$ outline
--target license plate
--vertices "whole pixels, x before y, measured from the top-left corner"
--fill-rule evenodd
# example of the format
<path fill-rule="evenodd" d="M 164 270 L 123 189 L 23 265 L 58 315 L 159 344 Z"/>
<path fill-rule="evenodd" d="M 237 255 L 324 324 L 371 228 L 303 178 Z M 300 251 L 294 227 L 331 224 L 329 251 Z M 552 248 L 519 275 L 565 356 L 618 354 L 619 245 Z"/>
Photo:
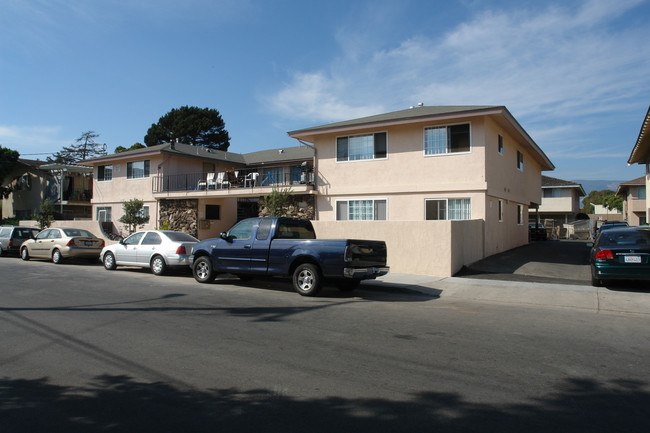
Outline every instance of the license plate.
<path fill-rule="evenodd" d="M 93 242 L 91 241 L 85 241 L 84 244 L 85 246 L 89 247 L 93 245 Z"/>
<path fill-rule="evenodd" d="M 626 263 L 641 263 L 641 257 L 639 256 L 625 256 L 624 261 Z"/>

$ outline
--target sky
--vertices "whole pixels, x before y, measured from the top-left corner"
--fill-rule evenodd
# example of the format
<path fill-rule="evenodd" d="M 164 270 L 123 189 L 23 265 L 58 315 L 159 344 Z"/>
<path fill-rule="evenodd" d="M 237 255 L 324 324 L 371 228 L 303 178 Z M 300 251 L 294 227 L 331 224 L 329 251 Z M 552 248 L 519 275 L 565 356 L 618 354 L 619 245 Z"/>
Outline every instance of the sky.
<path fill-rule="evenodd" d="M 644 175 L 644 166 L 626 165 L 650 103 L 650 0 L 447 0 L 330 0 L 323 2 L 304 0 L 0 0 L 0 145 L 19 151 L 22 158 L 41 159 L 71 144 L 85 131 L 94 130 L 110 152 L 143 141 L 149 127 L 173 108 L 188 105 L 219 110 L 231 138 L 229 151 L 241 153 L 299 145 L 286 132 L 318 125 L 405 109 L 413 105 L 505 105 L 557 168 L 542 174 L 567 180 L 630 180 Z"/>

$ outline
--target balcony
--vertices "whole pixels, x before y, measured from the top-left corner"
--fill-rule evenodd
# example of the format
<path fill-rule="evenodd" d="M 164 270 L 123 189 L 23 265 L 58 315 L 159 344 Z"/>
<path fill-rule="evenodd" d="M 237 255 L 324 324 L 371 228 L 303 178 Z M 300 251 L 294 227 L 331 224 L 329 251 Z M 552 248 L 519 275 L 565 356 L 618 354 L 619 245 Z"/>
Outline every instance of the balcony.
<path fill-rule="evenodd" d="M 283 188 L 290 187 L 293 193 L 310 193 L 314 190 L 313 179 L 313 171 L 309 170 L 298 170 L 296 166 L 293 170 L 265 169 L 261 168 L 255 169 L 235 169 L 210 173 L 195 173 L 152 176 L 152 191 L 155 197 L 167 196 L 172 197 L 228 196 L 257 196 L 269 194 L 273 188 Z"/>

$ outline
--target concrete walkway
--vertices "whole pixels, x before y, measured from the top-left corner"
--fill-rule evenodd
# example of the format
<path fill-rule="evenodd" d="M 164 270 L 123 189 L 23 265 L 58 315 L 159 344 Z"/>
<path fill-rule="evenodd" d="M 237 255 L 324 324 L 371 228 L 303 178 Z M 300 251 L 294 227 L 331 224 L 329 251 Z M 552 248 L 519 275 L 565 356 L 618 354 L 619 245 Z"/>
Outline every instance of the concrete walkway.
<path fill-rule="evenodd" d="M 364 287 L 376 289 L 409 291 L 436 298 L 452 300 L 464 300 L 545 307 L 587 310 L 597 312 L 608 312 L 650 315 L 650 289 L 648 285 L 629 284 L 616 288 L 598 288 L 587 285 L 572 285 L 564 283 L 547 283 L 454 277 L 446 277 L 442 278 L 427 276 L 403 274 L 389 274 L 376 280 L 370 280 L 362 282 L 361 291 Z"/>

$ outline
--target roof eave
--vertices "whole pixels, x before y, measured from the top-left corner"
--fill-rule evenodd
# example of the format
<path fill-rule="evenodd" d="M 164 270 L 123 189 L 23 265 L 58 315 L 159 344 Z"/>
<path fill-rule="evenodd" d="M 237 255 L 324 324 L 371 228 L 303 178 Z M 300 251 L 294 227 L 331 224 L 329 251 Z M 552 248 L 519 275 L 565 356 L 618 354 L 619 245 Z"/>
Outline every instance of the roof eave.
<path fill-rule="evenodd" d="M 629 165 L 636 163 L 641 164 L 646 164 L 650 162 L 650 107 L 649 107 L 641 127 L 637 140 L 628 160 Z"/>

